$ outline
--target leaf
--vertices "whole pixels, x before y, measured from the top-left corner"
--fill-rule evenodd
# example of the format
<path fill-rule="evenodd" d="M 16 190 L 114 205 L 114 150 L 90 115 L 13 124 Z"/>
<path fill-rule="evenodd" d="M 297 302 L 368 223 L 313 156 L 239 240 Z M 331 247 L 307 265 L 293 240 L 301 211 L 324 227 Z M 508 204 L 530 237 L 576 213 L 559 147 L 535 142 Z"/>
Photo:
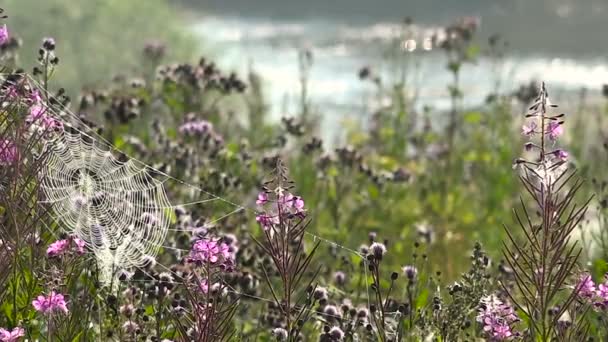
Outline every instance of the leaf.
<path fill-rule="evenodd" d="M 466 51 L 466 58 L 469 60 L 475 60 L 478 55 L 479 55 L 481 50 L 480 46 L 476 44 L 473 44 L 469 46 Z"/>
<path fill-rule="evenodd" d="M 482 113 L 480 112 L 469 112 L 464 114 L 464 121 L 471 124 L 478 123 L 481 121 L 482 117 Z"/>
<path fill-rule="evenodd" d="M 371 199 L 374 200 L 378 198 L 379 196 L 379 191 L 377 187 L 375 185 L 371 184 L 368 187 L 368 192 Z"/>

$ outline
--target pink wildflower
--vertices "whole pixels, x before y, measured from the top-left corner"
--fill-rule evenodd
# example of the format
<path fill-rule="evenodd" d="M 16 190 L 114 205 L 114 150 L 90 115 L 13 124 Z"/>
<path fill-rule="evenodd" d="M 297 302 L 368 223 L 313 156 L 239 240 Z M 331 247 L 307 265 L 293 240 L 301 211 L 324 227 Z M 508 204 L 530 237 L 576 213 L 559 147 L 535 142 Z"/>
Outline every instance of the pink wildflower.
<path fill-rule="evenodd" d="M 63 254 L 68 250 L 69 246 L 69 242 L 66 238 L 66 240 L 59 240 L 52 243 L 47 249 L 47 256 L 50 257 L 55 257 Z"/>
<path fill-rule="evenodd" d="M 292 195 L 290 192 L 285 195 L 279 195 L 279 204 L 282 208 L 282 210 L 289 211 L 295 214 L 300 214 L 305 211 L 304 207 L 305 205 L 304 201 L 301 197 Z"/>
<path fill-rule="evenodd" d="M 179 128 L 179 132 L 186 135 L 199 135 L 213 131 L 213 126 L 210 122 L 203 120 L 193 120 L 183 123 Z"/>
<path fill-rule="evenodd" d="M 18 156 L 17 149 L 15 145 L 12 141 L 8 140 L 0 140 L 0 165 L 6 165 L 11 164 L 16 161 Z"/>
<path fill-rule="evenodd" d="M 85 242 L 77 237 L 72 236 L 67 239 L 58 240 L 51 244 L 47 249 L 47 257 L 57 257 L 62 255 L 70 251 L 70 247 L 73 246 L 73 251 L 77 254 L 81 255 L 85 253 Z"/>
<path fill-rule="evenodd" d="M 222 261 L 231 261 L 233 258 L 233 254 L 232 254 L 228 245 L 222 242 L 218 242 L 218 240 L 206 239 L 202 239 L 197 241 L 193 246 L 189 257 L 190 261 L 195 262 L 203 262 L 216 263 L 221 260 Z"/>
<path fill-rule="evenodd" d="M 44 314 L 51 314 L 58 311 L 61 311 L 67 314 L 68 312 L 67 304 L 62 294 L 57 294 L 54 290 L 46 297 L 40 294 L 32 303 L 36 311 L 38 311 Z"/>
<path fill-rule="evenodd" d="M 261 225 L 264 230 L 267 230 L 271 228 L 273 224 L 274 224 L 278 223 L 276 218 L 266 214 L 261 214 L 256 216 L 256 221 Z"/>
<path fill-rule="evenodd" d="M 555 153 L 556 157 L 563 161 L 567 160 L 569 156 L 569 154 L 567 151 L 560 149 L 559 149 L 555 151 Z"/>
<path fill-rule="evenodd" d="M 564 130 L 560 122 L 551 121 L 548 125 L 547 130 L 547 135 L 548 133 L 550 139 L 552 140 L 556 140 L 559 136 L 563 134 Z"/>
<path fill-rule="evenodd" d="M 579 297 L 588 299 L 592 299 L 596 291 L 596 287 L 594 281 L 589 273 L 583 273 L 580 277 L 577 285 L 576 286 L 577 293 Z"/>
<path fill-rule="evenodd" d="M 9 33 L 6 25 L 2 25 L 1 27 L 0 25 L 0 45 L 4 45 L 9 39 Z"/>
<path fill-rule="evenodd" d="M 526 136 L 530 136 L 534 134 L 536 131 L 537 125 L 536 121 L 532 121 L 527 125 L 523 125 L 522 128 L 522 134 Z"/>
<path fill-rule="evenodd" d="M 511 325 L 519 320 L 512 307 L 504 303 L 494 295 L 490 295 L 482 298 L 480 308 L 476 320 L 483 324 L 483 331 L 494 340 L 505 340 L 511 338 L 514 334 Z"/>
<path fill-rule="evenodd" d="M 0 328 L 0 342 L 14 342 L 18 341 L 20 337 L 24 337 L 25 333 L 24 329 L 20 327 L 17 327 L 11 330 Z"/>
<path fill-rule="evenodd" d="M 263 192 L 260 192 L 257 197 L 256 204 L 259 205 L 263 205 L 267 203 L 268 201 L 268 197 L 267 193 Z"/>
<path fill-rule="evenodd" d="M 597 286 L 596 297 L 596 301 L 595 305 L 598 307 L 605 309 L 608 308 L 608 273 L 606 273 L 604 277 L 605 278 L 605 282 Z"/>
<path fill-rule="evenodd" d="M 75 245 L 76 252 L 81 255 L 85 253 L 85 249 L 84 248 L 86 244 L 84 241 L 74 236 L 73 241 Z"/>

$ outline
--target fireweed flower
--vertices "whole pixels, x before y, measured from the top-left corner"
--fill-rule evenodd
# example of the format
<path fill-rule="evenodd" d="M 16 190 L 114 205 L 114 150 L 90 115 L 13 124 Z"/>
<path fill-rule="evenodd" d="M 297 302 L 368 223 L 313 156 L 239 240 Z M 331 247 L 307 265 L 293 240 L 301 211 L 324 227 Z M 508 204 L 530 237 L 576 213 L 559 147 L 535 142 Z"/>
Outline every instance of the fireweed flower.
<path fill-rule="evenodd" d="M 234 257 L 229 246 L 225 243 L 218 240 L 208 239 L 202 239 L 195 242 L 190 252 L 189 261 L 197 263 L 204 263 L 206 262 L 214 264 L 219 262 L 222 263 L 226 262 L 231 263 Z"/>
<path fill-rule="evenodd" d="M 8 140 L 0 140 L 0 165 L 6 165 L 14 163 L 17 159 L 18 154 L 17 149 L 15 145 L 12 141 Z"/>
<path fill-rule="evenodd" d="M 592 299 L 596 293 L 596 287 L 594 281 L 589 273 L 583 273 L 579 278 L 579 280 L 576 286 L 577 295 L 581 298 L 588 300 Z"/>
<path fill-rule="evenodd" d="M 596 296 L 597 296 L 595 305 L 600 308 L 604 309 L 608 308 L 608 273 L 603 277 L 605 278 L 605 282 L 597 286 Z"/>
<path fill-rule="evenodd" d="M 563 134 L 564 130 L 562 125 L 560 122 L 552 121 L 548 124 L 547 129 L 547 134 L 551 140 L 556 140 L 559 136 Z"/>
<path fill-rule="evenodd" d="M 40 295 L 32 302 L 34 309 L 39 312 L 46 315 L 51 314 L 58 312 L 69 313 L 66 302 L 63 295 L 52 291 L 48 296 Z"/>
<path fill-rule="evenodd" d="M 569 156 L 568 152 L 564 150 L 560 149 L 559 149 L 555 151 L 555 156 L 559 159 L 563 161 L 567 160 Z"/>
<path fill-rule="evenodd" d="M 42 103 L 39 96 L 36 92 L 33 96 L 34 101 L 29 110 L 29 114 L 26 120 L 28 124 L 35 126 L 44 131 L 57 131 L 63 129 L 63 124 L 48 114 L 47 108 Z"/>
<path fill-rule="evenodd" d="M 504 303 L 494 295 L 489 295 L 481 299 L 480 308 L 476 320 L 483 325 L 483 331 L 494 340 L 506 340 L 518 334 L 512 331 L 512 325 L 520 320 L 516 315 L 512 307 Z"/>
<path fill-rule="evenodd" d="M 2 25 L 1 27 L 0 25 L 0 45 L 4 45 L 5 43 L 9 41 L 9 33 L 6 25 Z"/>
<path fill-rule="evenodd" d="M 537 124 L 535 121 L 531 121 L 529 124 L 525 125 L 522 126 L 522 134 L 526 136 L 531 136 L 536 132 Z"/>
<path fill-rule="evenodd" d="M 257 222 L 261 225 L 264 230 L 267 230 L 271 228 L 273 224 L 278 224 L 278 219 L 277 217 L 273 217 L 269 215 L 265 214 L 260 214 L 256 216 L 256 222 Z"/>
<path fill-rule="evenodd" d="M 256 204 L 259 205 L 263 205 L 267 203 L 268 201 L 268 197 L 267 193 L 263 192 L 260 192 L 257 197 Z"/>
<path fill-rule="evenodd" d="M 15 342 L 25 335 L 25 331 L 22 327 L 17 327 L 11 330 L 0 328 L 0 342 Z"/>
<path fill-rule="evenodd" d="M 56 241 L 50 245 L 47 249 L 47 257 L 57 257 L 62 255 L 70 251 L 72 251 L 79 255 L 85 254 L 85 242 L 77 237 L 69 237 L 71 238 Z"/>

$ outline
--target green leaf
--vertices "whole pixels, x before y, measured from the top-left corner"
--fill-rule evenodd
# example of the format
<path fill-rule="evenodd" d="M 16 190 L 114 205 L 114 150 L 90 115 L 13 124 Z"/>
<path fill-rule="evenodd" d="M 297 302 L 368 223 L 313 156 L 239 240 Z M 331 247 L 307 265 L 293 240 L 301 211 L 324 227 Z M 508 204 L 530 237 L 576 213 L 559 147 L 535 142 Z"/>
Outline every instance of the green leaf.
<path fill-rule="evenodd" d="M 464 114 L 464 121 L 471 124 L 478 123 L 481 121 L 482 117 L 482 113 L 478 112 L 469 112 Z"/>

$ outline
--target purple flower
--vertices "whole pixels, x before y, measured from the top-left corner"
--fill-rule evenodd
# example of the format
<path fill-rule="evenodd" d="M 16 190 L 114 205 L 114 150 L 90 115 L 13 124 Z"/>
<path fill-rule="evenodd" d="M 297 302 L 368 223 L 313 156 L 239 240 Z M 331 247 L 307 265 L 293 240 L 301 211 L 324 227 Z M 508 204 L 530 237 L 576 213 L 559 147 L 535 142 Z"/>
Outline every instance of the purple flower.
<path fill-rule="evenodd" d="M 62 255 L 70 251 L 70 247 L 73 246 L 73 250 L 76 254 L 81 255 L 85 253 L 85 242 L 82 240 L 74 236 L 72 236 L 67 239 L 58 240 L 51 244 L 47 249 L 47 257 L 57 257 Z"/>
<path fill-rule="evenodd" d="M 25 331 L 22 327 L 17 327 L 11 330 L 0 328 L 0 342 L 15 342 L 19 340 L 19 338 L 24 336 L 25 335 Z"/>
<path fill-rule="evenodd" d="M 9 140 L 0 140 L 0 165 L 6 165 L 14 163 L 17 159 L 18 155 L 17 148 L 13 142 Z"/>
<path fill-rule="evenodd" d="M 29 114 L 26 120 L 27 123 L 31 125 L 35 124 L 44 130 L 55 131 L 63 129 L 63 124 L 59 121 L 55 119 L 47 113 L 47 109 L 42 103 L 39 95 L 36 91 L 32 95 L 33 103 L 30 107 Z"/>
<path fill-rule="evenodd" d="M 414 266 L 409 265 L 402 267 L 402 271 L 405 276 L 410 280 L 414 280 L 416 277 L 418 272 L 416 267 Z"/>
<path fill-rule="evenodd" d="M 188 121 L 183 124 L 179 127 L 179 132 L 186 135 L 201 135 L 205 133 L 212 132 L 213 128 L 213 124 L 207 121 L 203 120 L 191 120 L 193 121 Z"/>
<path fill-rule="evenodd" d="M 555 151 L 555 156 L 561 160 L 564 161 L 568 159 L 569 155 L 570 154 L 566 151 L 561 149 L 559 149 Z"/>
<path fill-rule="evenodd" d="M 547 134 L 548 134 L 550 139 L 552 140 L 556 140 L 559 136 L 563 134 L 564 130 L 560 122 L 552 121 L 548 124 L 547 130 Z"/>
<path fill-rule="evenodd" d="M 0 25 L 0 45 L 4 45 L 9 39 L 9 33 L 6 25 L 2 25 L 1 27 Z"/>
<path fill-rule="evenodd" d="M 256 216 L 256 220 L 262 227 L 265 231 L 271 228 L 273 224 L 277 224 L 278 222 L 278 218 L 276 217 L 271 216 L 267 214 L 260 214 Z"/>
<path fill-rule="evenodd" d="M 67 304 L 62 294 L 58 294 L 53 290 L 48 296 L 40 295 L 32 302 L 32 304 L 35 310 L 44 314 L 52 314 L 59 311 L 67 314 L 68 312 Z"/>
<path fill-rule="evenodd" d="M 190 252 L 189 260 L 192 262 L 203 262 L 216 263 L 219 261 L 226 261 L 230 262 L 234 257 L 229 246 L 223 242 L 219 242 L 219 240 L 206 239 L 202 239 L 197 241 L 193 246 Z"/>
<path fill-rule="evenodd" d="M 510 305 L 504 303 L 494 295 L 489 295 L 481 299 L 480 308 L 476 320 L 482 324 L 483 324 L 483 331 L 494 340 L 506 340 L 514 336 L 512 329 L 512 324 L 519 321 L 519 319 Z"/>
<path fill-rule="evenodd" d="M 263 205 L 267 203 L 268 201 L 268 197 L 267 193 L 263 192 L 260 192 L 257 197 L 256 204 L 259 205 Z"/>
<path fill-rule="evenodd" d="M 286 194 L 280 194 L 279 197 L 278 202 L 281 208 L 281 210 L 295 214 L 303 214 L 305 211 L 305 205 L 304 201 L 301 197 L 292 195 L 290 192 Z"/>
<path fill-rule="evenodd" d="M 588 273 L 584 273 L 579 277 L 579 281 L 576 287 L 577 295 L 582 298 L 588 299 L 592 299 L 594 297 L 596 290 L 595 284 L 590 274 Z"/>
<path fill-rule="evenodd" d="M 606 283 L 598 285 L 598 288 L 596 294 L 597 295 L 597 299 L 596 306 L 602 307 L 603 308 L 607 308 L 608 306 L 608 280 Z"/>
<path fill-rule="evenodd" d="M 47 249 L 47 256 L 50 257 L 55 257 L 63 254 L 68 250 L 69 246 L 69 241 L 67 240 L 60 240 L 53 242 Z"/>
<path fill-rule="evenodd" d="M 522 128 L 522 134 L 526 136 L 530 136 L 534 134 L 536 131 L 537 125 L 536 121 L 532 121 L 527 125 L 523 125 Z"/>

